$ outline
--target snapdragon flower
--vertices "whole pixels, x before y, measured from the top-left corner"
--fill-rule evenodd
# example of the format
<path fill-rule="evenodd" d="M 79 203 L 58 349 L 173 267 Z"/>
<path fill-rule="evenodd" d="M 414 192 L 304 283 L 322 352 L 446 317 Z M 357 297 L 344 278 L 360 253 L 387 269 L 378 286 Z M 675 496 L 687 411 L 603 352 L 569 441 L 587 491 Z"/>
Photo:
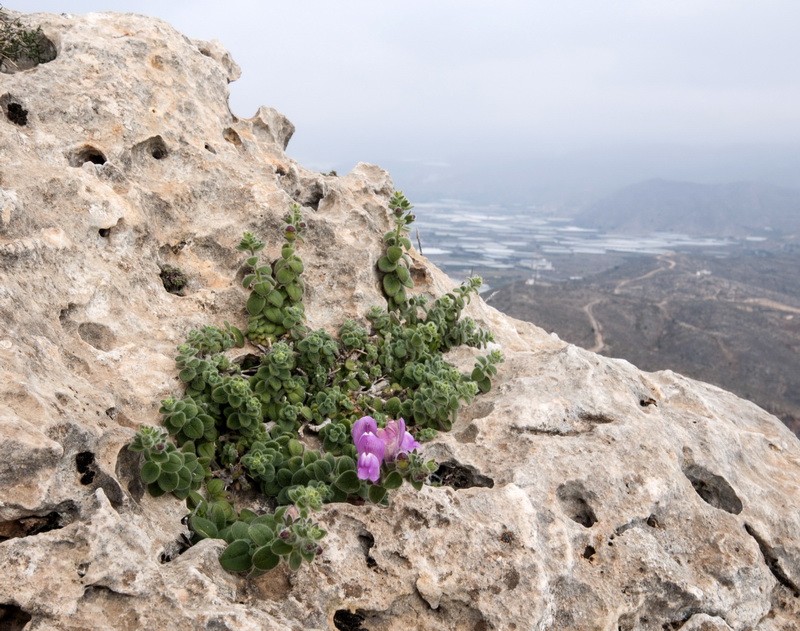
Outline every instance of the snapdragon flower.
<path fill-rule="evenodd" d="M 402 454 L 407 454 L 421 446 L 405 428 L 405 423 L 403 419 L 389 421 L 385 428 L 378 429 L 376 421 L 372 417 L 366 416 L 358 420 L 354 425 L 352 431 L 353 439 L 358 452 L 357 474 L 359 479 L 371 481 L 376 484 L 380 478 L 380 469 L 383 462 L 393 462 Z"/>
<path fill-rule="evenodd" d="M 384 428 L 377 430 L 377 436 L 383 441 L 386 446 L 384 458 L 385 462 L 392 462 L 401 454 L 406 454 L 421 446 L 405 428 L 405 420 L 401 418 L 396 421 L 391 419 Z"/>
<path fill-rule="evenodd" d="M 371 417 L 367 416 L 357 420 L 352 429 L 353 439 L 358 452 L 357 474 L 359 479 L 364 480 L 368 479 L 374 483 L 380 479 L 380 469 L 386 448 L 385 444 L 377 435 L 377 422 Z"/>

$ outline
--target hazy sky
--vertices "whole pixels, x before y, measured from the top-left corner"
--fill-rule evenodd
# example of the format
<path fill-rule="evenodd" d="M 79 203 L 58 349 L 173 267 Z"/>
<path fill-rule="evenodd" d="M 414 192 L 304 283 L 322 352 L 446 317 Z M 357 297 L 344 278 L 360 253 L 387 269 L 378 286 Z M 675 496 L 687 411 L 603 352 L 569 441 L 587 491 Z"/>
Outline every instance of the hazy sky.
<path fill-rule="evenodd" d="M 249 118 L 261 104 L 273 106 L 289 117 L 298 129 L 288 151 L 308 167 L 323 169 L 364 160 L 381 164 L 406 160 L 442 169 L 462 155 L 513 156 L 529 152 L 558 157 L 577 148 L 659 144 L 721 146 L 760 143 L 800 143 L 800 2 L 796 0 L 451 0 L 298 0 L 288 1 L 6 0 L 5 5 L 16 10 L 82 13 L 99 10 L 132 11 L 160 17 L 191 37 L 221 40 L 242 68 L 243 76 L 231 86 L 233 113 Z"/>

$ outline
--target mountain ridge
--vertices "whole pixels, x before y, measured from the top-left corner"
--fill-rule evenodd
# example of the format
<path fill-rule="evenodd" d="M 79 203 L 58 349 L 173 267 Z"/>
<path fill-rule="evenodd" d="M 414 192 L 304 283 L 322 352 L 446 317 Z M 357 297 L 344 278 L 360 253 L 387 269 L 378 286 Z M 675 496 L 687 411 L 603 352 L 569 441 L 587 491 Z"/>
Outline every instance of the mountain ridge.
<path fill-rule="evenodd" d="M 592 204 L 573 218 L 580 226 L 633 235 L 660 232 L 673 232 L 702 236 L 741 238 L 776 231 L 790 236 L 800 232 L 800 190 L 755 182 L 736 182 L 721 184 L 710 184 L 662 179 L 650 179 L 624 188 Z"/>

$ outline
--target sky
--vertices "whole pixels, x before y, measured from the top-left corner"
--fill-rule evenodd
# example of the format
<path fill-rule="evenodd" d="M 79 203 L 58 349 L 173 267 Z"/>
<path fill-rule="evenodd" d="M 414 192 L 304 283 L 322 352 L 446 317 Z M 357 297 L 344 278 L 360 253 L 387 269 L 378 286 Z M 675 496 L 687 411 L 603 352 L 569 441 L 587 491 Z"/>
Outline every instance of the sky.
<path fill-rule="evenodd" d="M 214 1 L 92 0 L 6 0 L 5 5 L 16 10 L 79 13 L 102 10 L 143 13 L 164 19 L 190 37 L 221 40 L 242 68 L 242 77 L 231 85 L 231 108 L 236 115 L 247 119 L 263 104 L 277 108 L 298 128 L 287 152 L 310 169 L 348 171 L 358 160 L 381 164 L 425 198 L 463 194 L 501 199 L 571 190 L 587 195 L 650 176 L 699 180 L 753 179 L 800 186 L 800 37 L 800 2 L 789 0 L 375 0 Z"/>

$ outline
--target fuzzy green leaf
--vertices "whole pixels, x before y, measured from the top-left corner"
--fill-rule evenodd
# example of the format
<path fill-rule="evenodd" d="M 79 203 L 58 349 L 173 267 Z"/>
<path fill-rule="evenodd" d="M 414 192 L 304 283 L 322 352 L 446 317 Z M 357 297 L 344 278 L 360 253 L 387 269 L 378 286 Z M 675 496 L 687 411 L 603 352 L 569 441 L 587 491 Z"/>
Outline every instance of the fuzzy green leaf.
<path fill-rule="evenodd" d="M 276 307 L 281 307 L 284 302 L 284 297 L 282 293 L 278 290 L 270 291 L 267 298 L 272 305 Z"/>
<path fill-rule="evenodd" d="M 141 476 L 143 481 L 147 484 L 155 483 L 161 473 L 160 465 L 151 461 L 146 461 L 141 470 Z"/>
<path fill-rule="evenodd" d="M 249 539 L 249 526 L 245 522 L 241 521 L 235 521 L 231 526 L 231 532 L 234 539 L 242 539 L 244 540 Z"/>
<path fill-rule="evenodd" d="M 179 480 L 178 474 L 174 472 L 163 472 L 163 470 L 157 481 L 158 486 L 166 493 L 171 492 L 178 488 Z"/>
<path fill-rule="evenodd" d="M 249 570 L 252 565 L 249 541 L 241 540 L 236 540 L 227 547 L 219 557 L 220 563 L 224 569 L 234 572 L 243 572 Z"/>
<path fill-rule="evenodd" d="M 224 493 L 225 489 L 225 484 L 223 480 L 217 478 L 213 478 L 207 482 L 207 488 L 209 496 L 218 496 Z"/>
<path fill-rule="evenodd" d="M 396 271 L 399 280 L 405 285 L 410 279 L 410 270 L 406 266 L 402 265 L 398 265 Z"/>
<path fill-rule="evenodd" d="M 184 461 L 179 452 L 173 452 L 165 463 L 161 464 L 161 470 L 169 473 L 177 472 L 183 467 Z"/>
<path fill-rule="evenodd" d="M 355 493 L 360 487 L 361 482 L 360 481 L 355 470 L 350 470 L 342 473 L 335 480 L 334 485 L 347 493 Z"/>
<path fill-rule="evenodd" d="M 302 558 L 299 552 L 296 550 L 290 554 L 288 561 L 288 565 L 291 571 L 297 571 L 300 567 L 302 563 Z"/>
<path fill-rule="evenodd" d="M 177 484 L 176 491 L 188 491 L 192 488 L 193 477 L 191 471 L 187 468 L 183 466 L 177 473 L 179 479 Z"/>
<path fill-rule="evenodd" d="M 301 287 L 295 283 L 291 283 L 286 285 L 285 290 L 290 299 L 294 302 L 299 302 L 302 298 L 303 291 Z"/>
<path fill-rule="evenodd" d="M 190 529 L 202 538 L 217 538 L 218 534 L 218 530 L 215 524 L 209 520 L 195 514 L 190 520 Z"/>
<path fill-rule="evenodd" d="M 387 493 L 387 489 L 383 486 L 375 485 L 369 487 L 368 495 L 371 502 L 378 504 L 384 499 Z"/>
<path fill-rule="evenodd" d="M 273 288 L 273 282 L 270 280 L 263 280 L 253 286 L 253 291 L 259 295 L 265 298 L 269 295 Z"/>
<path fill-rule="evenodd" d="M 402 485 L 403 479 L 401 475 L 396 471 L 391 471 L 386 477 L 383 482 L 384 487 L 389 490 L 398 488 Z"/>
<path fill-rule="evenodd" d="M 199 417 L 195 417 L 188 423 L 184 425 L 183 430 L 186 436 L 191 439 L 196 439 L 202 437 L 205 430 L 204 425 L 202 421 Z"/>
<path fill-rule="evenodd" d="M 387 248 L 386 255 L 391 263 L 396 263 L 402 257 L 403 251 L 402 247 L 396 246 L 391 246 Z"/>
<path fill-rule="evenodd" d="M 225 502 L 215 502 L 211 507 L 207 515 L 207 517 L 214 522 L 218 529 L 224 528 L 228 520 L 227 519 L 226 511 L 224 506 Z"/>
<path fill-rule="evenodd" d="M 384 289 L 387 295 L 394 297 L 398 292 L 402 290 L 402 287 L 400 282 L 396 275 L 392 273 L 384 275 L 382 283 Z"/>
<path fill-rule="evenodd" d="M 266 545 L 272 541 L 274 537 L 274 531 L 268 526 L 264 524 L 254 524 L 250 523 L 248 531 L 248 536 L 256 545 L 261 546 Z"/>
<path fill-rule="evenodd" d="M 397 264 L 392 262 L 388 257 L 384 256 L 378 260 L 378 269 L 382 272 L 386 273 L 395 271 L 397 267 Z"/>
<path fill-rule="evenodd" d="M 269 571 L 278 565 L 280 561 L 280 557 L 273 552 L 268 545 L 264 545 L 256 550 L 252 558 L 253 567 L 261 571 Z"/>
<path fill-rule="evenodd" d="M 293 549 L 291 545 L 285 541 L 281 539 L 275 539 L 271 545 L 271 551 L 277 555 L 285 555 L 290 553 Z"/>
<path fill-rule="evenodd" d="M 242 331 L 236 327 L 231 325 L 226 321 L 224 323 L 228 331 L 233 335 L 235 344 L 236 347 L 240 348 L 244 346 L 244 337 Z"/>
<path fill-rule="evenodd" d="M 278 271 L 276 278 L 279 283 L 285 286 L 295 280 L 296 276 L 291 270 L 286 268 L 282 268 L 282 269 Z"/>
<path fill-rule="evenodd" d="M 247 310 L 250 315 L 258 315 L 266 304 L 266 299 L 258 293 L 252 292 L 248 298 L 246 306 Z"/>

